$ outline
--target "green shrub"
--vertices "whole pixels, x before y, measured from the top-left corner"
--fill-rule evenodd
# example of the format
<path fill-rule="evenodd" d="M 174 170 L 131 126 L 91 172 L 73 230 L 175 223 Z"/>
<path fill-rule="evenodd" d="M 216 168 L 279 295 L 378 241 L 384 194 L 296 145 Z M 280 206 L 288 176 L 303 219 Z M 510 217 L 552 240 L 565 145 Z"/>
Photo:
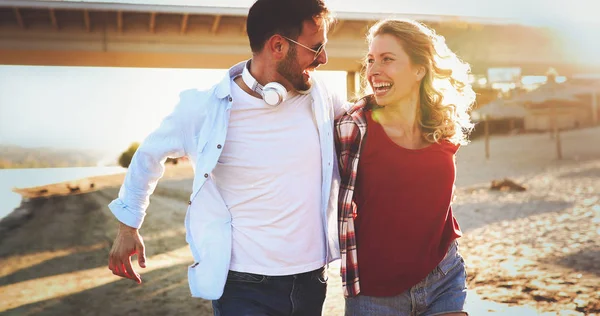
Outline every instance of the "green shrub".
<path fill-rule="evenodd" d="M 118 161 L 119 165 L 125 168 L 128 168 L 131 162 L 133 156 L 137 150 L 140 144 L 136 142 L 136 143 L 131 144 L 129 148 L 124 152 L 121 154 Z"/>

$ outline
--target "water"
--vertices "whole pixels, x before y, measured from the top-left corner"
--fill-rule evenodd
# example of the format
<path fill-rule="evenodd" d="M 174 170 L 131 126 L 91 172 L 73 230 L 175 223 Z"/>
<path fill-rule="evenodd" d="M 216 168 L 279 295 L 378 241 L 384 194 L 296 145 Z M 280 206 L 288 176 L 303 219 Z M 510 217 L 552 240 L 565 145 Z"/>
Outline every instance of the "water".
<path fill-rule="evenodd" d="M 0 219 L 7 215 L 20 205 L 21 201 L 21 197 L 19 194 L 12 192 L 12 188 L 22 188 L 31 187 L 79 179 L 92 176 L 121 173 L 127 170 L 120 167 L 79 167 L 77 168 L 56 168 L 22 169 L 0 169 Z"/>

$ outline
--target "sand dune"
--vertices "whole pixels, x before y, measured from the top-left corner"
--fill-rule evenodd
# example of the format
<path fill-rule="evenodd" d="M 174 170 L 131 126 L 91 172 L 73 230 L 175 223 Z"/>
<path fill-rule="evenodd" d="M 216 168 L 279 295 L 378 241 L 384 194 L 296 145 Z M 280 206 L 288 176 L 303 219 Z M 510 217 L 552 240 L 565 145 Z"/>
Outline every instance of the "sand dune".
<path fill-rule="evenodd" d="M 593 128 L 562 133 L 563 161 L 556 161 L 554 153 L 554 145 L 547 134 L 492 137 L 491 160 L 485 161 L 483 140 L 477 140 L 459 150 L 458 161 L 457 197 L 454 208 L 465 235 L 461 240 L 461 250 L 468 263 L 470 289 L 479 295 L 473 299 L 473 314 L 533 315 L 543 312 L 557 316 L 562 309 L 569 315 L 600 313 L 598 294 L 600 290 L 600 199 L 600 128 Z M 86 179 L 69 185 L 87 187 L 77 192 L 68 192 L 65 183 L 19 191 L 27 198 L 20 209 L 23 216 L 4 219 L 0 226 L 0 315 L 212 315 L 209 301 L 189 298 L 186 267 L 192 261 L 185 239 L 183 220 L 191 184 L 189 166 L 169 167 L 152 200 L 142 231 L 147 246 L 148 268 L 141 270 L 143 285 L 113 276 L 106 266 L 108 253 L 117 227 L 107 205 L 117 194 L 122 175 Z M 330 270 L 330 280 L 324 315 L 342 315 L 343 301 L 337 268 L 334 264 Z M 529 188 L 524 193 L 488 191 L 491 179 L 509 177 Z"/>

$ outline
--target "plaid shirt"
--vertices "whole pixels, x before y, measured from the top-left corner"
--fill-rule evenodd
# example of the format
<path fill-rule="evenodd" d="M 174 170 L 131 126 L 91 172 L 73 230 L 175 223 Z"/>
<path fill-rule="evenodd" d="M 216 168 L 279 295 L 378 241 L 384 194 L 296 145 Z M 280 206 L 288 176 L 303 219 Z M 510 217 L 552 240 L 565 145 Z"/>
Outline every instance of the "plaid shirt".
<path fill-rule="evenodd" d="M 348 113 L 343 116 L 336 122 L 335 131 L 335 140 L 341 178 L 339 199 L 338 200 L 338 219 L 340 239 L 341 261 L 341 272 L 344 295 L 352 297 L 358 295 L 360 291 L 356 244 L 356 240 L 354 224 L 357 208 L 353 200 L 353 195 L 356 181 L 359 157 L 367 127 L 367 123 L 364 111 L 365 109 L 365 102 L 358 102 Z"/>

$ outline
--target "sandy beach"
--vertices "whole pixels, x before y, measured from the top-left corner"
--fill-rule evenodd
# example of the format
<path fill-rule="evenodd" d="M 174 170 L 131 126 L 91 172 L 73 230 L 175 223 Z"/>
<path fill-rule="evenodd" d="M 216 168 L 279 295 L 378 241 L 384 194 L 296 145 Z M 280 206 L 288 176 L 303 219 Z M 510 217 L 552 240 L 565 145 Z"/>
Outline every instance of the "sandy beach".
<path fill-rule="evenodd" d="M 457 195 L 453 207 L 464 234 L 460 241 L 460 250 L 468 265 L 471 315 L 600 315 L 600 127 L 561 132 L 563 160 L 556 160 L 554 141 L 546 134 L 495 136 L 491 138 L 491 158 L 485 160 L 483 139 L 478 139 L 458 151 Z M 192 261 L 185 239 L 183 221 L 191 186 L 191 168 L 186 165 L 170 166 L 154 194 L 141 232 L 147 247 L 147 268 L 142 270 L 135 264 L 143 279 L 142 285 L 113 276 L 107 267 L 107 257 L 118 225 L 106 205 L 116 197 L 123 175 L 100 176 L 71 182 L 17 190 L 25 198 L 20 208 L 0 222 L 0 315 L 212 315 L 210 302 L 190 297 L 187 282 L 187 267 Z M 324 315 L 344 315 L 338 266 L 333 264 L 329 269 L 330 279 Z M 528 188 L 522 192 L 489 190 L 490 181 L 506 177 Z"/>

